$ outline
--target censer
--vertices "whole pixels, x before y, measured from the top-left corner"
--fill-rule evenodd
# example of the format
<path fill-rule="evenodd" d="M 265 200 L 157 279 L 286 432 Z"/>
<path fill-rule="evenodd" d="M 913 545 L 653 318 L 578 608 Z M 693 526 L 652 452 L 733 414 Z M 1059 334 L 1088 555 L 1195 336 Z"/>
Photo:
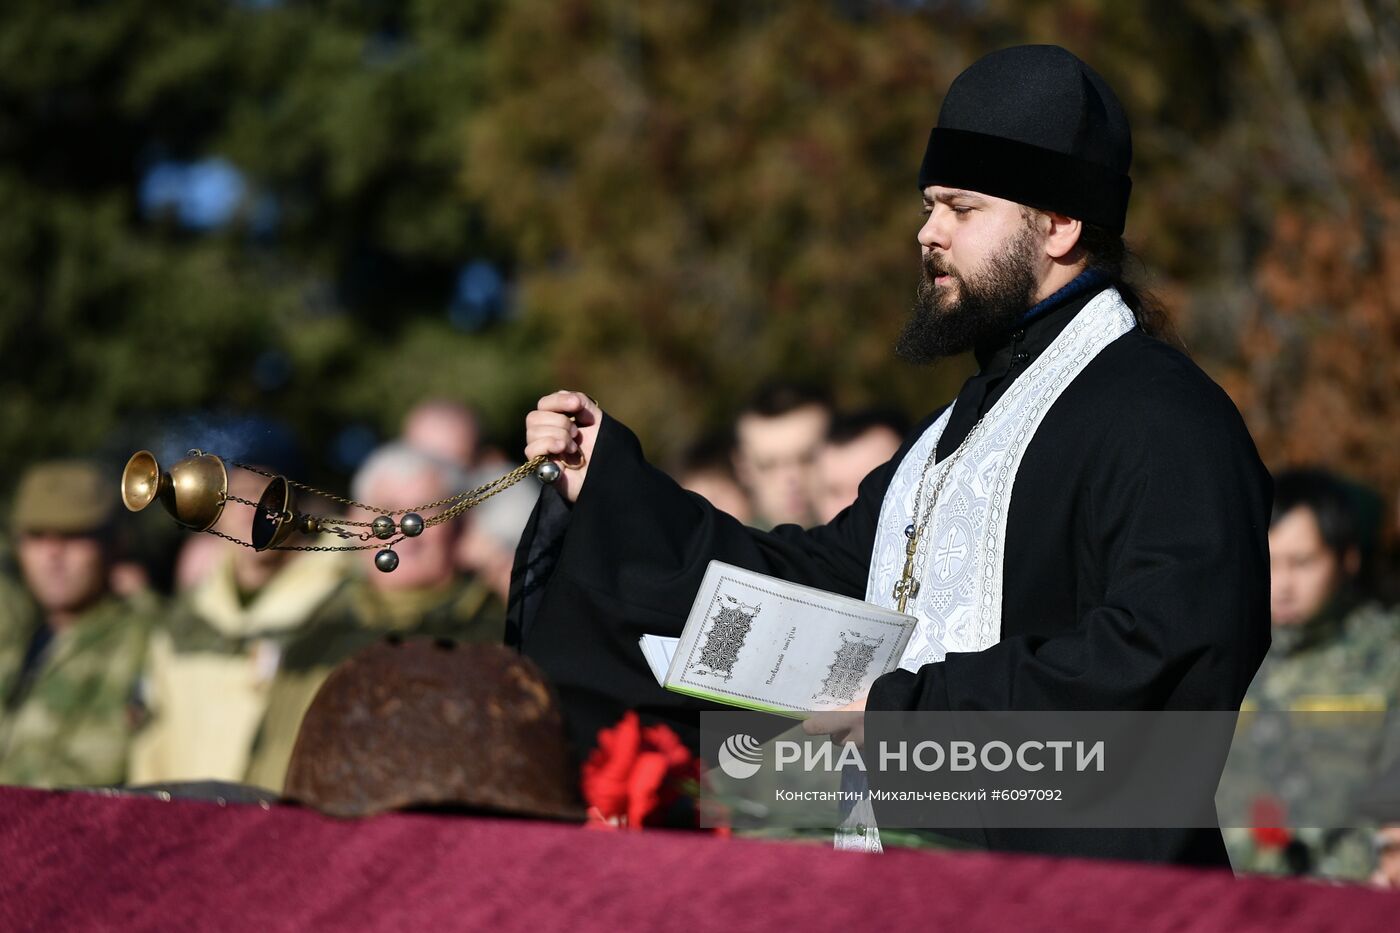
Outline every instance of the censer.
<path fill-rule="evenodd" d="M 553 483 L 561 474 L 559 465 L 543 456 L 537 457 L 497 479 L 468 491 L 404 511 L 395 520 L 393 512 L 332 494 L 247 465 L 194 449 L 164 472 L 153 453 L 143 449 L 132 456 L 124 468 L 121 481 L 122 501 L 131 512 L 141 511 L 157 499 L 178 524 L 190 530 L 209 533 L 257 551 L 278 550 L 329 552 L 379 549 L 373 561 L 380 571 L 391 572 L 398 566 L 399 557 L 392 547 L 407 537 L 416 537 L 430 527 L 448 522 L 533 473 L 544 483 Z M 322 517 L 297 510 L 295 489 L 377 515 L 368 521 Z M 248 542 L 213 528 L 228 501 L 251 506 L 254 514 Z M 227 464 L 269 478 L 269 483 L 256 503 L 229 493 Z M 313 536 L 327 532 L 344 540 L 375 543 L 324 546 L 288 544 L 295 535 Z M 420 513 L 443 509 L 428 519 Z"/>

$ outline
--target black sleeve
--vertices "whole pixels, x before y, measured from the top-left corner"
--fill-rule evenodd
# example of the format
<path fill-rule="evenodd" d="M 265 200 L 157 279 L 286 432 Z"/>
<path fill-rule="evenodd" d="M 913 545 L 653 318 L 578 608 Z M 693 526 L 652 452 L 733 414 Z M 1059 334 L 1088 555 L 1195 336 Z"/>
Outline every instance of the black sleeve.
<path fill-rule="evenodd" d="M 668 723 L 692 747 L 698 740 L 698 712 L 714 705 L 660 688 L 650 672 L 637 644 L 642 634 L 680 635 L 710 559 L 714 559 L 851 596 L 863 597 L 874 532 L 889 477 L 904 451 L 865 478 L 857 501 L 826 526 L 806 530 L 786 525 L 769 532 L 748 528 L 649 465 L 635 436 L 619 422 L 604 416 L 585 485 L 572 507 L 552 489 L 545 489 L 518 546 L 508 610 L 506 639 L 542 668 L 560 697 L 571 740 L 581 756 L 594 745 L 598 729 L 613 725 L 626 710 L 638 710 L 644 721 Z"/>
<path fill-rule="evenodd" d="M 1103 599 L 1051 635 L 1016 635 L 978 653 L 954 653 L 913 673 L 899 669 L 876 680 L 867 700 L 869 710 L 1068 709 L 1236 709 L 1269 644 L 1267 526 L 1273 488 L 1236 409 L 1213 383 L 1208 386 L 1145 386 L 1103 416 L 1113 421 L 1087 478 L 1089 507 L 1074 547 L 1104 567 Z M 1054 625 L 1015 625 L 1003 615 L 1003 630 L 1056 630 Z"/>
<path fill-rule="evenodd" d="M 889 476 L 900 456 L 873 471 L 862 483 L 858 500 L 828 524 L 807 530 L 787 524 L 766 532 L 745 526 L 649 464 L 635 435 L 618 421 L 604 415 L 586 483 L 572 507 L 549 488 L 543 493 L 517 554 L 518 615 L 530 616 L 531 597 L 558 570 L 595 589 L 677 620 L 675 631 L 658 633 L 678 635 L 710 559 L 715 559 L 796 582 L 859 598 L 863 596 L 876 524 Z"/>

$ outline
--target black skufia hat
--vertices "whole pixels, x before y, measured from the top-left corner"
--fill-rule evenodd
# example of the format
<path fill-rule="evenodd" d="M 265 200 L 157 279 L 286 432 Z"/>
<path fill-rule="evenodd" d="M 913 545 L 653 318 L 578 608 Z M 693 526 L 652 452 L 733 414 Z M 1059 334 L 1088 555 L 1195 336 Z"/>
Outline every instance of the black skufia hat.
<path fill-rule="evenodd" d="M 988 54 L 963 71 L 949 87 L 919 172 L 919 189 L 937 185 L 961 188 L 1011 200 L 1031 207 L 1054 211 L 1122 234 L 1130 192 L 1131 135 L 1127 117 L 1116 95 L 1100 75 L 1071 53 L 1056 45 L 1017 46 Z"/>

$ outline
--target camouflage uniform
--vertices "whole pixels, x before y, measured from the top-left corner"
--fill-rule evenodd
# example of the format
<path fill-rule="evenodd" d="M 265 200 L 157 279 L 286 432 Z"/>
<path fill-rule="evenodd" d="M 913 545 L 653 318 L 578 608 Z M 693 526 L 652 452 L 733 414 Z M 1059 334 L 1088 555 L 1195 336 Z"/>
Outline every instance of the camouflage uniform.
<path fill-rule="evenodd" d="M 1356 797 L 1397 750 L 1397 729 L 1400 725 L 1400 613 L 1365 604 L 1349 610 L 1336 607 L 1302 626 L 1274 627 L 1272 647 L 1246 694 L 1235 742 L 1220 789 L 1221 818 L 1234 827 L 1224 831 L 1233 866 L 1239 872 L 1293 873 L 1359 881 L 1368 878 L 1374 860 L 1369 831 L 1354 817 Z M 1276 807 L 1284 827 L 1292 815 L 1323 811 L 1345 814 L 1328 826 L 1294 828 L 1273 832 L 1242 828 L 1261 815 L 1260 807 Z"/>
<path fill-rule="evenodd" d="M 135 719 L 134 694 L 147 642 L 150 614 L 107 594 L 55 631 L 45 628 L 40 608 L 24 587 L 11 583 L 0 592 L 0 756 L 0 782 L 45 786 L 121 783 L 125 776 L 127 752 Z M 99 465 L 90 461 L 72 460 L 34 464 L 20 478 L 10 519 L 21 550 L 27 535 L 60 535 L 109 541 L 117 500 L 116 482 Z M 47 635 L 47 641 L 36 647 L 35 635 Z"/>
<path fill-rule="evenodd" d="M 20 602 L 11 594 L 0 607 L 0 692 L 7 700 L 0 718 L 0 783 L 46 786 L 117 784 L 125 779 L 128 747 L 133 732 L 134 712 L 132 702 L 147 643 L 149 620 L 112 596 L 94 605 L 68 626 L 54 633 L 24 685 L 17 683 L 24 656 L 39 623 L 37 610 Z"/>
<path fill-rule="evenodd" d="M 503 642 L 505 609 L 482 583 L 471 579 L 456 581 L 448 587 L 427 592 L 379 592 L 357 577 L 347 582 L 286 647 L 280 667 L 269 692 L 267 710 L 254 745 L 246 782 L 280 792 L 302 719 L 318 689 L 337 664 L 385 636 L 446 638 L 468 642 Z"/>
<path fill-rule="evenodd" d="M 0 711 L 5 702 L 16 688 L 27 650 L 39 623 L 38 608 L 20 583 L 0 573 Z"/>

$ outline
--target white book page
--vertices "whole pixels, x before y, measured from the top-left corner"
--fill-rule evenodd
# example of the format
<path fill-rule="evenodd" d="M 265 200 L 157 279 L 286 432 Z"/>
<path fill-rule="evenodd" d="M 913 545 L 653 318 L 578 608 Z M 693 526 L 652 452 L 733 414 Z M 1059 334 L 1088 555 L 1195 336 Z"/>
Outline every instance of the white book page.
<path fill-rule="evenodd" d="M 680 638 L 651 634 L 645 634 L 639 640 L 640 648 L 658 684 L 664 686 L 666 678 L 679 642 Z"/>
<path fill-rule="evenodd" d="M 791 714 L 840 707 L 864 696 L 875 678 L 897 667 L 916 619 L 883 607 L 714 561 L 710 563 L 666 677 L 666 688 L 736 706 Z"/>

